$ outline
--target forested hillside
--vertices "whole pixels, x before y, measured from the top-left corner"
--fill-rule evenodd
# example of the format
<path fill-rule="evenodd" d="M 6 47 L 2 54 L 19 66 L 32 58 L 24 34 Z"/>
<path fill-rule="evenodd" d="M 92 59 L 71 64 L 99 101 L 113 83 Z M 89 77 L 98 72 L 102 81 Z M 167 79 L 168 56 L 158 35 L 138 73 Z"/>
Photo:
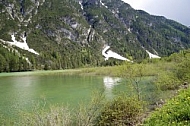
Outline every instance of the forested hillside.
<path fill-rule="evenodd" d="M 105 62 L 101 52 L 105 45 L 109 45 L 116 52 L 127 58 L 138 61 L 148 57 L 148 55 L 145 50 L 147 50 L 154 54 L 161 56 L 167 56 L 182 49 L 186 49 L 190 47 L 190 28 L 182 25 L 172 20 L 169 20 L 164 17 L 156 16 L 151 15 L 141 10 L 135 10 L 129 5 L 119 0 L 52 0 L 0 0 L 0 45 L 1 51 L 0 56 L 3 57 L 0 64 L 3 64 L 0 71 L 18 71 L 38 69 L 62 69 L 92 66 L 112 65 L 119 64 L 122 62 L 112 59 Z M 39 55 L 30 52 L 24 47 L 21 49 L 14 46 L 10 46 L 11 42 L 13 42 L 13 36 L 17 42 L 24 43 L 24 39 L 26 38 L 26 42 L 30 48 L 35 50 Z M 11 68 L 10 63 L 19 64 L 15 68 Z M 10 61 L 11 57 L 15 57 L 15 62 Z M 28 61 L 24 60 L 28 57 Z M 21 63 L 21 58 L 24 63 Z"/>
<path fill-rule="evenodd" d="M 12 49 L 8 49 L 6 48 L 0 47 L 0 72 L 9 72 L 20 71 L 24 71 L 33 69 L 34 59 L 30 62 L 27 57 L 22 56 L 16 51 Z"/>

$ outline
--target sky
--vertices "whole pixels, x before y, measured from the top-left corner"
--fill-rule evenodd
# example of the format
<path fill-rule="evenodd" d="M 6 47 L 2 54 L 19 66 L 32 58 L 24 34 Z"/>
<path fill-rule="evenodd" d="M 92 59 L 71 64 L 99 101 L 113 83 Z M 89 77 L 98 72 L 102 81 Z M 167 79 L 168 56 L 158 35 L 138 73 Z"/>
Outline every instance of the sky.
<path fill-rule="evenodd" d="M 190 0 L 121 0 L 131 5 L 134 9 L 143 10 L 147 12 L 152 15 L 164 16 L 165 17 L 169 19 L 175 20 L 176 21 L 184 25 L 189 26 L 190 26 Z"/>

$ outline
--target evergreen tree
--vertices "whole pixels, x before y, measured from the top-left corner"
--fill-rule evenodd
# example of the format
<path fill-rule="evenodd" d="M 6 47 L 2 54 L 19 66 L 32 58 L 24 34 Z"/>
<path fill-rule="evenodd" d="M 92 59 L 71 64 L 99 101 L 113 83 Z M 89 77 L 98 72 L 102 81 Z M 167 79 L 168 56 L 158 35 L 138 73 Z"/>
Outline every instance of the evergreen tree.
<path fill-rule="evenodd" d="M 4 72 L 6 65 L 6 61 L 4 57 L 0 54 L 0 72 Z"/>

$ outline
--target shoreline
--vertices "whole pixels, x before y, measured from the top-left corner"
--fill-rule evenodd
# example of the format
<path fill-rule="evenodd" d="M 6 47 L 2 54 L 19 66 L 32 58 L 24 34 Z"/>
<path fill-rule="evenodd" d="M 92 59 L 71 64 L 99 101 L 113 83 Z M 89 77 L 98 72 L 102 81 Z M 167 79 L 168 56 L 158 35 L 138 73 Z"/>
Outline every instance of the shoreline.
<path fill-rule="evenodd" d="M 14 72 L 0 73 L 0 77 L 4 77 L 17 76 L 23 76 L 38 75 L 45 75 L 49 74 L 64 73 L 68 73 L 66 74 L 74 73 L 82 70 L 76 69 L 66 69 L 64 70 L 38 70 L 30 71 Z"/>

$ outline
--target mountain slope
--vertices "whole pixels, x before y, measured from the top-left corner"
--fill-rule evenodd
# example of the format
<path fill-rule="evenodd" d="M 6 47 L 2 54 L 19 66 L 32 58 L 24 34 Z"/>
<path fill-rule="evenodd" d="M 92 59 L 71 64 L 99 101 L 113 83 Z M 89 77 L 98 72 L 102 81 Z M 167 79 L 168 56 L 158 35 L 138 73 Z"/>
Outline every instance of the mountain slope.
<path fill-rule="evenodd" d="M 109 45 L 116 52 L 117 52 L 123 56 L 135 60 L 140 60 L 149 56 L 148 55 L 145 50 L 160 56 L 166 56 L 174 52 L 190 47 L 190 28 L 182 25 L 174 21 L 166 19 L 165 17 L 153 16 L 143 11 L 135 10 L 129 5 L 119 0 L 55 0 L 54 1 L 50 0 L 2 0 L 0 3 L 0 46 L 10 47 L 5 41 L 13 42 L 10 35 L 14 35 L 18 42 L 24 42 L 22 38 L 26 37 L 26 41 L 29 47 L 39 53 L 39 56 L 21 49 L 13 47 L 20 52 L 21 55 L 25 55 L 31 60 L 35 60 L 32 68 L 41 69 L 58 69 L 73 68 L 87 66 L 111 65 L 120 63 L 119 61 L 111 59 L 111 60 L 105 62 L 101 52 L 105 45 Z"/>

